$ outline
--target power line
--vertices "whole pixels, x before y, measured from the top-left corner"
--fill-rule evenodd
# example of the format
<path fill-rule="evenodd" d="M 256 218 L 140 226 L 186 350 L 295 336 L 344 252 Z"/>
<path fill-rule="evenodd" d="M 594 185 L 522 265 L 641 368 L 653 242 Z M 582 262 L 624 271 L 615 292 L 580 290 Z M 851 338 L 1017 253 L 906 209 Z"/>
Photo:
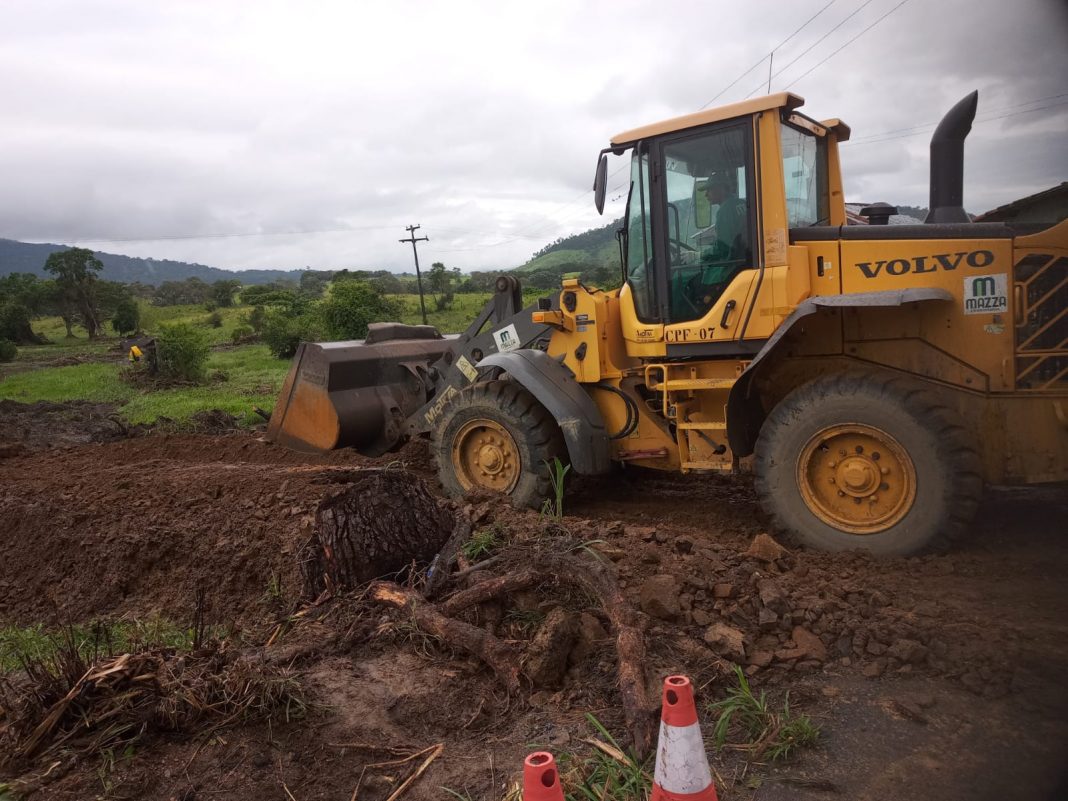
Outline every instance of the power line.
<path fill-rule="evenodd" d="M 785 66 L 780 69 L 772 78 L 777 77 L 787 70 L 794 64 L 847 22 L 863 10 L 867 6 L 874 0 L 866 0 L 864 3 L 848 15 L 824 34 Z M 747 99 L 757 92 L 763 84 L 763 82 L 759 85 L 746 96 Z M 771 78 L 768 82 L 770 88 Z"/>
<path fill-rule="evenodd" d="M 734 86 L 744 77 L 757 68 L 777 50 L 783 46 L 818 17 L 837 0 L 832 0 L 824 6 L 807 20 L 798 28 L 770 51 L 752 66 L 739 75 L 716 95 L 698 109 L 699 111 L 705 109 L 726 92 Z"/>
<path fill-rule="evenodd" d="M 840 52 L 880 23 L 903 6 L 909 2 L 909 0 L 903 0 L 858 34 L 850 39 L 844 44 L 812 67 L 785 87 L 787 89 L 794 85 L 820 66 Z"/>
<path fill-rule="evenodd" d="M 1068 104 L 1068 99 L 1060 102 L 1038 107 L 995 116 L 977 118 L 974 124 L 979 124 L 1050 109 Z M 881 135 L 874 135 L 870 138 L 854 142 L 850 140 L 842 145 L 865 145 L 924 135 L 929 130 L 918 130 L 911 133 L 905 133 L 877 138 Z M 928 129 L 936 127 L 938 123 L 931 123 L 923 128 Z"/>
<path fill-rule="evenodd" d="M 867 140 L 881 138 L 888 135 L 909 132 L 920 132 L 938 125 L 939 121 L 934 121 L 928 123 L 871 134 L 849 140 L 847 144 L 863 143 Z M 1049 100 L 1054 100 L 1064 97 L 1068 97 L 1068 93 L 1062 93 L 1038 98 L 1020 103 L 989 109 L 983 112 L 984 115 L 1020 108 Z M 1019 113 L 1028 113 L 1027 110 Z"/>

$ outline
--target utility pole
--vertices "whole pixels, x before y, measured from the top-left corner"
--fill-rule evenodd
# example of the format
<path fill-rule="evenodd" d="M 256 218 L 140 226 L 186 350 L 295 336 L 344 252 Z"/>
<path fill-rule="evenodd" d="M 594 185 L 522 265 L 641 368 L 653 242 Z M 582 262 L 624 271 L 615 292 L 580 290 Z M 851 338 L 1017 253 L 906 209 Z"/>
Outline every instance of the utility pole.
<path fill-rule="evenodd" d="M 402 243 L 409 242 L 412 244 L 419 294 L 423 325 L 428 324 L 427 316 L 425 306 L 424 296 L 418 257 L 417 247 L 416 243 L 419 241 L 429 241 L 428 237 L 424 236 L 416 238 L 414 235 L 415 231 L 421 227 L 420 225 L 409 225 L 404 228 L 410 233 L 410 238 L 398 240 Z"/>

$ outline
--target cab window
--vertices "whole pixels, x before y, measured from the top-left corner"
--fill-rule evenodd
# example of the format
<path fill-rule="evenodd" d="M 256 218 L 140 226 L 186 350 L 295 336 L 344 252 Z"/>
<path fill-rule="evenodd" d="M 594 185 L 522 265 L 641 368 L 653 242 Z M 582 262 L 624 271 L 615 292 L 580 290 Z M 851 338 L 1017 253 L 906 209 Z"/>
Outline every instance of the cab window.
<path fill-rule="evenodd" d="M 632 293 L 637 316 L 640 320 L 649 322 L 657 319 L 656 309 L 652 243 L 650 233 L 651 220 L 650 205 L 649 160 L 647 152 L 639 154 L 636 149 L 631 166 L 631 187 L 627 208 L 626 237 L 626 277 Z"/>
<path fill-rule="evenodd" d="M 703 316 L 716 302 L 738 272 L 752 265 L 753 220 L 747 191 L 752 171 L 748 125 L 731 126 L 664 145 L 666 209 L 666 242 L 669 264 L 670 315 L 673 322 L 696 320 Z"/>
<path fill-rule="evenodd" d="M 829 219 L 829 203 L 827 177 L 826 140 L 783 123 L 781 127 L 783 169 L 789 228 L 804 227 L 827 223 Z"/>

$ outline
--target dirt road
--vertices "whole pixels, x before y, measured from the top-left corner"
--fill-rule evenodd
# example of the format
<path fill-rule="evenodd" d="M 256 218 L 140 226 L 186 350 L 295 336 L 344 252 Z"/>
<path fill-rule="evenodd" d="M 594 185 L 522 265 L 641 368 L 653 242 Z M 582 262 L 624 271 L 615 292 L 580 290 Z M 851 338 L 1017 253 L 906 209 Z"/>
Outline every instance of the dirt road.
<path fill-rule="evenodd" d="M 856 554 L 753 554 L 753 538 L 765 530 L 746 479 L 648 475 L 634 471 L 596 482 L 575 483 L 561 525 L 614 562 L 626 597 L 643 612 L 651 681 L 676 671 L 696 678 L 701 700 L 711 700 L 724 685 L 723 656 L 743 664 L 755 686 L 808 711 L 823 730 L 819 743 L 778 767 L 747 763 L 739 751 L 713 753 L 721 799 L 1052 799 L 1066 796 L 1061 767 L 1068 763 L 1068 548 L 1068 498 L 1061 489 L 990 490 L 970 538 L 953 554 L 878 561 Z M 277 619 L 278 595 L 295 602 L 300 582 L 294 553 L 309 534 L 315 505 L 373 463 L 343 452 L 316 459 L 289 453 L 243 433 L 224 436 L 154 435 L 0 458 L 0 626 L 155 614 L 188 620 L 198 586 L 207 590 L 213 623 L 236 623 L 243 643 L 266 643 Z M 227 729 L 209 738 L 155 737 L 102 778 L 97 765 L 84 764 L 36 794 L 35 798 L 254 799 L 349 799 L 360 782 L 359 798 L 384 799 L 393 785 L 368 743 L 415 750 L 443 741 L 446 749 L 404 799 L 444 798 L 444 786 L 475 799 L 498 799 L 535 743 L 562 753 L 588 753 L 588 711 L 619 734 L 622 721 L 609 647 L 573 652 L 563 686 L 508 696 L 484 667 L 393 625 L 388 636 L 354 638 L 343 609 L 286 631 L 270 648 L 295 648 L 297 666 L 319 709 L 292 724 Z M 540 519 L 489 508 L 482 525 L 537 527 Z M 416 442 L 399 456 L 405 467 L 433 482 L 424 447 Z"/>

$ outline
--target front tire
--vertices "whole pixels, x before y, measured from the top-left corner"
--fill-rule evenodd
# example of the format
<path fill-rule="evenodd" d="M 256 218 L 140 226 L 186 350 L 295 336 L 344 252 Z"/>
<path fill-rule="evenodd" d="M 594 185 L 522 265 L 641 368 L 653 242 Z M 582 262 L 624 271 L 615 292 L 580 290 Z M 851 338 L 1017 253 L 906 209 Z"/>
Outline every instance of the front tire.
<path fill-rule="evenodd" d="M 558 426 L 550 414 L 526 389 L 511 381 L 494 380 L 470 385 L 446 409 L 434 433 L 434 453 L 441 482 L 449 496 L 460 497 L 473 490 L 487 490 L 508 495 L 514 505 L 537 508 L 550 492 L 547 463 L 556 458 L 566 461 L 566 449 Z"/>
<path fill-rule="evenodd" d="M 881 556 L 901 556 L 943 546 L 962 533 L 977 508 L 982 489 L 980 461 L 962 421 L 934 392 L 918 382 L 887 374 L 847 373 L 820 377 L 794 390 L 774 408 L 762 427 L 755 451 L 756 490 L 774 528 L 814 548 L 827 551 L 862 549 Z"/>

